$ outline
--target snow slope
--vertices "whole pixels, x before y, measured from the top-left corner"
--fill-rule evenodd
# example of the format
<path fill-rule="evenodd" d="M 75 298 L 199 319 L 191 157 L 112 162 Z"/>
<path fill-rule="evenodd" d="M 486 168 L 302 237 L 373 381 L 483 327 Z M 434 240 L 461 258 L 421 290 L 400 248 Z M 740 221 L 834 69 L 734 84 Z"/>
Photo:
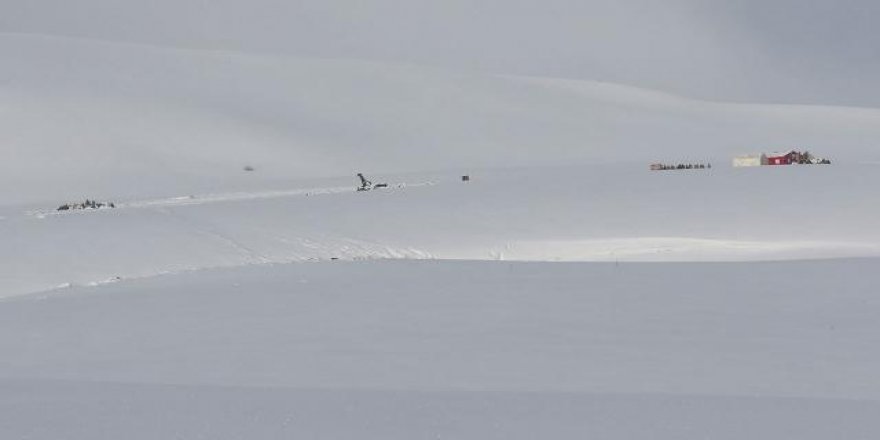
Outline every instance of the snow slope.
<path fill-rule="evenodd" d="M 443 258 L 596 261 L 639 260 L 752 260 L 878 255 L 871 188 L 876 187 L 875 166 L 856 164 L 879 160 L 880 114 L 877 110 L 709 103 L 604 83 L 496 76 L 355 61 L 292 59 L 232 53 L 191 51 L 65 38 L 2 34 L 0 40 L 0 147 L 6 160 L 0 162 L 0 253 L 0 296 L 210 267 L 341 258 Z M 807 146 L 847 167 L 733 171 L 725 168 L 732 154 L 794 144 Z M 55 206 L 87 197 L 118 202 L 122 208 L 111 212 L 50 216 Z M 711 172 L 651 175 L 644 170 L 649 161 L 714 161 Z M 375 194 L 352 194 L 352 177 L 356 171 L 406 187 Z M 454 180 L 466 172 L 476 179 L 466 187 Z"/>
<path fill-rule="evenodd" d="M 10 300 L 0 303 L 0 392 L 0 435 L 4 438 L 272 438 L 292 436 L 314 438 L 578 438 L 596 436 L 609 439 L 874 438 L 879 429 L 878 412 L 880 355 L 876 351 L 878 259 L 763 263 L 521 263 L 416 261 L 346 262 L 269 266 L 196 272 Z"/>
<path fill-rule="evenodd" d="M 877 277 L 880 207 L 874 200 L 880 183 L 880 110 L 703 102 L 609 83 L 500 76 L 350 60 L 302 59 L 177 49 L 33 35 L 0 34 L 0 324 L 0 438 L 505 438 L 875 438 L 878 431 Z M 836 161 L 831 166 L 730 169 L 731 155 L 786 147 L 802 146 Z M 85 198 L 117 202 L 117 209 L 58 213 L 55 206 Z M 711 170 L 648 172 L 653 162 L 712 161 Z M 355 192 L 354 172 L 391 184 L 385 190 Z"/>
<path fill-rule="evenodd" d="M 261 188 L 307 178 L 351 175 L 355 172 L 392 173 L 458 168 L 552 165 L 626 161 L 702 160 L 727 161 L 733 154 L 800 145 L 842 161 L 880 160 L 876 146 L 880 137 L 880 111 L 866 109 L 730 104 L 703 102 L 611 84 L 497 76 L 359 61 L 285 58 L 226 52 L 194 51 L 47 36 L 0 34 L 0 151 L 7 160 L 0 161 L 0 205 L 40 202 L 57 204 L 77 198 L 138 198 Z M 243 173 L 244 165 L 255 166 L 257 173 Z"/>
<path fill-rule="evenodd" d="M 873 256 L 880 256 L 880 235 L 874 226 L 880 215 L 878 204 L 867 203 L 880 183 L 876 165 L 745 169 L 716 167 L 711 170 L 660 173 L 626 165 L 484 171 L 472 174 L 471 183 L 461 183 L 453 174 L 388 176 L 392 188 L 364 193 L 354 192 L 354 179 L 332 181 L 324 187 L 187 196 L 180 198 L 121 201 L 118 209 L 78 212 L 0 210 L 0 237 L 6 245 L 0 249 L 0 297 L 47 290 L 208 268 L 274 263 L 388 258 L 562 261 L 734 261 Z"/>

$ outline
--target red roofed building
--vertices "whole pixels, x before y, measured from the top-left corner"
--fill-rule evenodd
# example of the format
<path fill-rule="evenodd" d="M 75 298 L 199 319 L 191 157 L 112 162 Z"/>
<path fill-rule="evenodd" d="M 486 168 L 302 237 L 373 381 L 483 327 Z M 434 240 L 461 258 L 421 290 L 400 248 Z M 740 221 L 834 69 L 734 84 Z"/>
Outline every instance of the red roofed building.
<path fill-rule="evenodd" d="M 772 153 L 767 156 L 767 165 L 789 165 L 797 163 L 801 160 L 801 153 L 792 150 L 785 153 Z"/>

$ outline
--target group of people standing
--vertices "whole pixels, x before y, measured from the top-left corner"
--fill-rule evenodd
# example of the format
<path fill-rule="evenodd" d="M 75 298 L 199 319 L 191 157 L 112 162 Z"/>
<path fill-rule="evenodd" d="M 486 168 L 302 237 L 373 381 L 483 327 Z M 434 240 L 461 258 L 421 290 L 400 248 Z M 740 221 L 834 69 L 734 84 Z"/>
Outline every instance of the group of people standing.
<path fill-rule="evenodd" d="M 115 204 L 111 202 L 107 203 L 86 199 L 83 203 L 71 203 L 62 205 L 56 209 L 59 211 L 85 209 L 116 208 Z"/>
<path fill-rule="evenodd" d="M 689 163 L 685 164 L 670 165 L 657 163 L 651 165 L 650 169 L 653 171 L 670 170 L 680 170 L 703 169 L 711 169 L 712 167 L 710 163 L 702 164 L 704 163 L 694 164 Z"/>

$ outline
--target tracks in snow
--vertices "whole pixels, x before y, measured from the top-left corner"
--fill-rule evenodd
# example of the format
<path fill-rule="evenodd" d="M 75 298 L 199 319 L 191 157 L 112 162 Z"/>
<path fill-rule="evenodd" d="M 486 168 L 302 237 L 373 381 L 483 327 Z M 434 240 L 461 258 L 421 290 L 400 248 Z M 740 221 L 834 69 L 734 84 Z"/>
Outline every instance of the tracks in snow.
<path fill-rule="evenodd" d="M 229 209 L 236 209 L 236 202 L 277 199 L 284 203 L 297 203 L 297 197 L 342 195 L 357 192 L 352 187 L 319 187 L 274 191 L 239 192 L 138 200 L 117 203 L 115 209 L 103 209 L 68 211 L 34 211 L 20 214 L 15 223 L 25 230 L 31 230 L 27 223 L 37 224 L 41 219 L 54 220 L 44 225 L 51 231 L 70 230 L 69 249 L 87 249 L 88 270 L 67 269 L 69 262 L 81 258 L 81 253 L 74 251 L 62 253 L 58 265 L 66 268 L 50 276 L 43 285 L 33 283 L 13 292 L 0 292 L 0 297 L 65 291 L 69 288 L 102 286 L 107 284 L 183 272 L 246 266 L 330 261 L 334 260 L 349 261 L 400 259 L 433 259 L 433 255 L 425 250 L 373 240 L 350 233 L 324 235 L 315 231 L 292 230 L 276 234 L 271 231 L 239 231 L 216 224 L 210 216 L 189 215 L 197 211 L 185 207 L 229 203 Z M 145 250 L 138 247 L 115 256 L 101 256 L 96 247 L 119 253 L 119 249 L 139 242 L 136 235 L 141 233 L 154 234 Z M 379 194 L 365 194 L 361 196 L 399 193 L 408 188 L 431 186 L 434 182 L 425 181 L 416 183 L 400 183 L 381 190 Z M 168 260 L 156 259 L 156 247 L 171 250 Z M 361 194 L 338 200 L 343 204 L 360 200 Z M 80 215 L 97 217 L 77 217 L 84 220 L 90 218 L 97 221 L 67 222 Z M 157 214 L 168 218 L 168 222 L 158 220 Z M 193 247 L 191 252 L 178 246 Z"/>
<path fill-rule="evenodd" d="M 116 208 L 107 208 L 65 211 L 36 210 L 25 212 L 27 216 L 41 219 L 52 216 L 62 216 L 114 211 L 121 209 L 141 209 L 175 207 L 221 203 L 282 198 L 330 195 L 356 193 L 357 191 L 350 186 L 343 187 L 326 187 L 250 192 L 236 192 L 213 194 L 193 195 L 154 199 L 138 200 L 116 203 Z M 401 190 L 408 188 L 429 186 L 436 185 L 432 180 L 426 182 L 394 184 L 380 191 L 388 191 Z"/>

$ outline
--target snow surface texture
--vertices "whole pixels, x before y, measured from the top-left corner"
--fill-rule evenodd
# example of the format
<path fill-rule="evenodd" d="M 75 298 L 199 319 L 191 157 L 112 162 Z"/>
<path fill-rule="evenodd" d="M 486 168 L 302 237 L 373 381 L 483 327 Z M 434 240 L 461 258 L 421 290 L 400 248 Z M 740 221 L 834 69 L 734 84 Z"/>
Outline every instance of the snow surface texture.
<path fill-rule="evenodd" d="M 0 352 L 13 355 L 0 359 L 0 438 L 214 438 L 441 438 L 474 439 L 589 438 L 735 439 L 739 438 L 870 439 L 880 430 L 877 336 L 880 332 L 877 259 L 759 263 L 524 263 L 415 261 L 353 262 L 267 266 L 188 273 L 12 300 L 0 304 Z"/>

